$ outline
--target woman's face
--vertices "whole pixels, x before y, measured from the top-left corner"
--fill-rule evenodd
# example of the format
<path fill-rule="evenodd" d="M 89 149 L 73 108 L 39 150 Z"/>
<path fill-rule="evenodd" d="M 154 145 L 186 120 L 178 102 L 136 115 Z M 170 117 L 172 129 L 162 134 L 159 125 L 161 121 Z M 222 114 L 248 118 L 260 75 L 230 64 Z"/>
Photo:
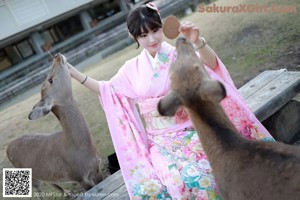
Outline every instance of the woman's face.
<path fill-rule="evenodd" d="M 160 48 L 162 41 L 163 35 L 162 28 L 157 28 L 159 29 L 155 29 L 146 33 L 147 32 L 142 33 L 139 37 L 138 35 L 137 41 L 139 42 L 140 46 L 144 48 L 154 57 L 157 52 Z"/>

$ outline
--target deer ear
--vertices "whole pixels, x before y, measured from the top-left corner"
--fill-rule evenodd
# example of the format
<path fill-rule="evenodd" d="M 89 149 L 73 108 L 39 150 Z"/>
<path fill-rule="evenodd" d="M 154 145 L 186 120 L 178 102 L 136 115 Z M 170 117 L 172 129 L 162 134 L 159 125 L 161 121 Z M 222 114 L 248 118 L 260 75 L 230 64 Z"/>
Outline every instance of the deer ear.
<path fill-rule="evenodd" d="M 175 92 L 171 91 L 168 95 L 161 99 L 158 104 L 158 112 L 163 116 L 174 116 L 176 112 L 178 107 L 182 105 L 182 104 L 178 96 Z"/>
<path fill-rule="evenodd" d="M 220 81 L 209 79 L 210 80 L 205 80 L 205 82 L 201 85 L 200 90 L 201 90 L 200 93 L 201 94 L 203 99 L 211 100 L 212 101 L 219 102 L 226 97 L 226 90 L 224 86 Z"/>
<path fill-rule="evenodd" d="M 33 108 L 28 117 L 30 120 L 34 120 L 42 117 L 46 115 L 51 111 L 52 107 L 52 103 L 48 100 L 45 100 L 43 99 L 37 103 Z"/>

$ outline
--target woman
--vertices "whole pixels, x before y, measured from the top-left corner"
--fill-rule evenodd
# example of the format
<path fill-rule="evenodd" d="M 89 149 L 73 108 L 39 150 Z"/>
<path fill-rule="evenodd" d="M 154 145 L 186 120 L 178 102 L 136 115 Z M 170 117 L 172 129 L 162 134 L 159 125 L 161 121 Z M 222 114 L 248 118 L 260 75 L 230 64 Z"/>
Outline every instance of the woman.
<path fill-rule="evenodd" d="M 130 36 L 135 39 L 138 45 L 144 48 L 140 55 L 127 61 L 110 81 L 98 81 L 84 75 L 71 66 L 70 70 L 72 77 L 99 95 L 100 102 L 106 114 L 107 119 L 113 142 L 121 168 L 122 173 L 129 195 L 131 199 L 221 199 L 218 195 L 210 166 L 202 147 L 197 134 L 193 128 L 192 124 L 183 108 L 179 109 L 174 117 L 161 117 L 157 111 L 157 104 L 160 99 L 169 92 L 169 84 L 168 70 L 171 64 L 176 58 L 175 48 L 163 41 L 162 24 L 158 9 L 151 3 L 133 9 L 126 20 Z M 228 96 L 222 102 L 224 109 L 241 134 L 250 139 L 272 140 L 272 138 L 264 127 L 260 123 L 246 105 L 238 93 L 225 67 L 214 52 L 200 35 L 199 28 L 190 22 L 182 22 L 178 31 L 193 43 L 202 60 L 206 65 L 206 69 L 212 78 L 221 80 L 226 86 Z M 141 116 L 145 123 L 145 127 L 141 121 Z"/>

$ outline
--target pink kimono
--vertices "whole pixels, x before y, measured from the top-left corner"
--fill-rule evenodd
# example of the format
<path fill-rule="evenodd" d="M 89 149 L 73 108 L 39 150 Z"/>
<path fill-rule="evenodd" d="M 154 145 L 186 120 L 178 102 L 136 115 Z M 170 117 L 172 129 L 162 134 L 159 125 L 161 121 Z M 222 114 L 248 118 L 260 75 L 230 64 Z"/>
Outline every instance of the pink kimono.
<path fill-rule="evenodd" d="M 143 50 L 140 55 L 126 62 L 115 76 L 109 81 L 99 81 L 100 94 L 99 98 L 105 112 L 114 146 L 121 168 L 122 173 L 130 198 L 137 199 L 220 199 L 216 187 L 211 168 L 195 130 L 192 128 L 192 124 L 183 108 L 179 109 L 174 117 L 164 117 L 159 115 L 157 111 L 158 100 L 168 93 L 170 84 L 168 73 L 170 65 L 176 58 L 175 48 L 164 41 L 156 56 L 155 61 L 151 62 L 147 52 Z M 212 78 L 217 79 L 224 83 L 228 95 L 221 103 L 230 118 L 242 135 L 250 139 L 272 141 L 273 139 L 266 129 L 260 123 L 242 99 L 222 62 L 218 58 L 218 66 L 214 71 L 207 67 L 206 68 Z M 144 120 L 142 122 L 140 115 Z"/>

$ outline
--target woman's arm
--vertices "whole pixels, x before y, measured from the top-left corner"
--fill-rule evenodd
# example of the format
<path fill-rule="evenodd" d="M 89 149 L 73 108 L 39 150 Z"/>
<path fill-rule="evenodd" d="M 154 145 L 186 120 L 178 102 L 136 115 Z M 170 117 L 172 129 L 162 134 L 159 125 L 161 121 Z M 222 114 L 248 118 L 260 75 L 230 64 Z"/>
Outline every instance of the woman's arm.
<path fill-rule="evenodd" d="M 72 77 L 80 83 L 92 91 L 99 95 L 100 95 L 99 86 L 99 85 L 98 81 L 84 74 L 79 71 L 74 67 L 70 64 L 69 65 L 69 70 Z"/>
<path fill-rule="evenodd" d="M 217 59 L 214 51 L 210 46 L 206 44 L 206 42 L 204 38 L 198 38 L 198 40 L 194 42 L 195 49 L 198 51 L 201 56 L 202 61 L 209 67 L 212 69 L 215 69 L 217 66 Z"/>

